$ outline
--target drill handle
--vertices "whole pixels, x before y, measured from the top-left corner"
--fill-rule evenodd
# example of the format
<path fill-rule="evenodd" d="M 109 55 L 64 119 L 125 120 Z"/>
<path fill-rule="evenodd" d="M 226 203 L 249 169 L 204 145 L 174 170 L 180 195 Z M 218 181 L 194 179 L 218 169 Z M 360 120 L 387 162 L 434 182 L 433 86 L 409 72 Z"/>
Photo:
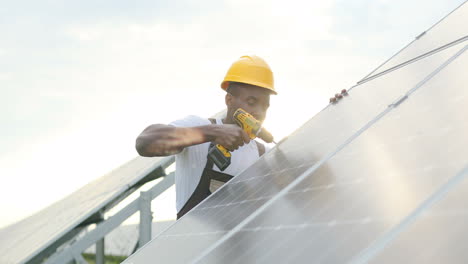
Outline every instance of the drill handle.
<path fill-rule="evenodd" d="M 219 144 L 215 145 L 209 149 L 208 158 L 213 161 L 214 164 L 222 171 L 223 171 L 230 165 L 231 161 L 231 154 L 226 148 Z"/>

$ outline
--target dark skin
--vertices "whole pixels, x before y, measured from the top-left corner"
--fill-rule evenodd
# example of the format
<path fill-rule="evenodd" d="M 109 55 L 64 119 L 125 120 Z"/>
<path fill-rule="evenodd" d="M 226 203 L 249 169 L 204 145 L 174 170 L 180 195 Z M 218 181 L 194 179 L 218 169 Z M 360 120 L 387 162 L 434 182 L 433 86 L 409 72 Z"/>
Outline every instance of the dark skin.
<path fill-rule="evenodd" d="M 269 106 L 271 92 L 267 89 L 247 84 L 239 83 L 235 83 L 235 94 L 226 93 L 225 100 L 227 108 L 227 116 L 223 120 L 223 125 L 213 124 L 195 127 L 175 127 L 170 125 L 158 124 L 154 124 L 147 127 L 136 139 L 136 149 L 139 155 L 147 157 L 162 156 L 172 155 L 180 152 L 187 147 L 207 142 L 211 142 L 222 145 L 230 151 L 234 151 L 245 144 L 250 142 L 249 135 L 237 125 L 233 119 L 233 114 L 238 108 L 242 108 L 263 123 Z"/>

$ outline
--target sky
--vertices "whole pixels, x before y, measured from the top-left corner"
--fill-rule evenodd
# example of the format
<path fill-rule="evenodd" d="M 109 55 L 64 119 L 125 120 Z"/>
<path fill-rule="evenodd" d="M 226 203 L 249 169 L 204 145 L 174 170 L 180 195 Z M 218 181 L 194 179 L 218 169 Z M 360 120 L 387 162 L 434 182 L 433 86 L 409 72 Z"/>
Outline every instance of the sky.
<path fill-rule="evenodd" d="M 425 30 L 461 4 L 464 0 L 325 0 L 317 1 L 233 0 L 181 1 L 149 0 L 17 1 L 0 0 L 0 175 L 1 179 L 0 206 L 0 228 L 33 214 L 136 156 L 134 145 L 136 136 L 149 124 L 166 123 L 190 114 L 207 117 L 224 109 L 224 93 L 219 86 L 230 64 L 242 55 L 255 54 L 265 59 L 274 72 L 277 96 L 273 96 L 265 126 L 278 140 L 288 135 L 328 104 L 329 98 L 339 90 L 349 88 Z M 165 219 L 175 215 L 174 195 L 169 193 L 155 204 L 159 211 L 155 218 Z"/>

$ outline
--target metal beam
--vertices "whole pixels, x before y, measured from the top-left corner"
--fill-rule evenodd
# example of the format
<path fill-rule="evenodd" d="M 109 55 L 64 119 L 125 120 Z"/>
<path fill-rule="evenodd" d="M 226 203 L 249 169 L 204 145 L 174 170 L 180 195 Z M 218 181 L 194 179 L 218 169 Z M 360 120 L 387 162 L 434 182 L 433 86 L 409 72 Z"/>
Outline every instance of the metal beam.
<path fill-rule="evenodd" d="M 117 227 L 128 218 L 140 209 L 140 202 L 141 196 L 132 202 L 117 213 L 97 226 L 96 228 L 85 235 L 79 240 L 72 244 L 67 248 L 62 251 L 56 253 L 44 262 L 46 264 L 57 264 L 66 263 L 69 261 L 74 259 L 76 254 L 80 254 L 107 234 Z M 147 191 L 147 192 L 151 194 L 151 199 L 155 198 L 174 184 L 174 173 L 170 173 L 160 182 Z"/>
<path fill-rule="evenodd" d="M 160 161 L 158 167 L 157 167 L 151 172 L 139 181 L 133 185 L 133 186 L 110 202 L 105 206 L 103 208 L 104 211 L 107 211 L 112 208 L 126 198 L 136 190 L 146 183 L 155 179 L 162 177 L 166 175 L 165 170 L 168 167 L 175 162 L 175 157 L 173 156 L 169 156 Z"/>
<path fill-rule="evenodd" d="M 161 176 L 165 175 L 165 169 L 175 162 L 175 156 L 170 156 L 162 159 L 155 163 L 153 168 L 148 173 L 148 174 L 137 182 L 134 182 L 128 185 L 128 189 L 105 204 L 99 207 L 95 213 L 82 220 L 68 231 L 64 232 L 60 237 L 53 238 L 45 245 L 35 251 L 28 256 L 26 256 L 20 262 L 24 264 L 34 264 L 43 263 L 44 260 L 49 258 L 53 254 L 55 254 L 63 248 L 68 246 L 68 244 L 72 243 L 78 233 L 79 233 L 89 224 L 99 222 L 99 215 L 105 212 L 127 197 L 137 189 L 150 180 L 157 178 Z"/>
<path fill-rule="evenodd" d="M 25 262 L 27 264 L 35 264 L 44 263 L 42 262 L 55 252 L 56 252 L 58 248 L 67 243 L 75 237 L 81 232 L 82 232 L 84 228 L 82 227 L 76 227 L 56 241 L 43 250 L 38 254 L 31 258 L 29 261 Z"/>
<path fill-rule="evenodd" d="M 80 264 L 89 264 L 84 258 L 81 254 L 75 254 L 74 258 L 75 262 L 75 263 Z"/>
<path fill-rule="evenodd" d="M 105 241 L 104 236 L 103 238 L 97 241 L 96 246 L 96 255 L 95 253 L 96 260 L 96 264 L 104 264 L 105 254 Z"/>
<path fill-rule="evenodd" d="M 139 236 L 139 247 L 140 247 L 147 243 L 151 240 L 152 217 L 151 206 L 152 197 L 151 196 L 151 192 L 141 192 L 140 195 L 140 213 Z"/>

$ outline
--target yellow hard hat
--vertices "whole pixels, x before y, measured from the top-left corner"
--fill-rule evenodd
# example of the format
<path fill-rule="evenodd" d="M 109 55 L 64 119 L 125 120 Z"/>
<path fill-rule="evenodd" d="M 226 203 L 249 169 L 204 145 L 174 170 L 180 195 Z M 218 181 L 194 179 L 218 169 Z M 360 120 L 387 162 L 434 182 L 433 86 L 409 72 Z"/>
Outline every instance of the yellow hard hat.
<path fill-rule="evenodd" d="M 253 55 L 251 56 L 243 56 L 233 63 L 229 69 L 222 83 L 221 82 L 221 87 L 224 91 L 228 88 L 229 82 L 237 82 L 249 84 L 265 88 L 270 90 L 273 94 L 277 94 L 274 88 L 273 74 L 268 64 L 261 58 L 257 56 Z"/>

